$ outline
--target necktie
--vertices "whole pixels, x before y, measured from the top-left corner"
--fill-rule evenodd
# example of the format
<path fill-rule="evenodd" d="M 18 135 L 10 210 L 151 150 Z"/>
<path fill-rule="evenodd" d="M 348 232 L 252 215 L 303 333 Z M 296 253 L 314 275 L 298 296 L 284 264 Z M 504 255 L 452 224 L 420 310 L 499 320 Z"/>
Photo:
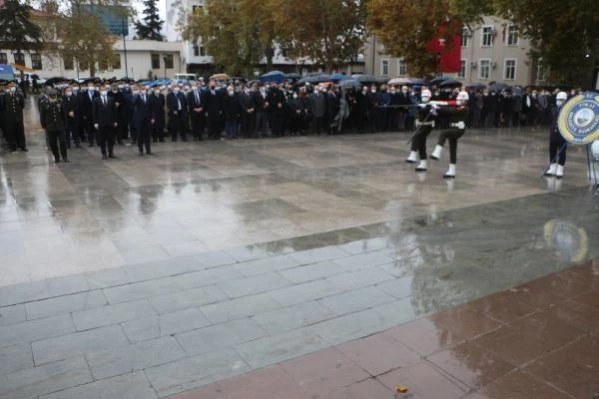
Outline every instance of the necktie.
<path fill-rule="evenodd" d="M 106 97 L 103 96 L 102 98 L 103 100 L 103 105 L 106 105 Z"/>
<path fill-rule="evenodd" d="M 142 99 L 145 104 L 146 100 L 145 95 L 142 95 Z"/>
<path fill-rule="evenodd" d="M 197 92 L 195 92 L 195 96 L 196 104 L 199 104 L 199 97 Z"/>

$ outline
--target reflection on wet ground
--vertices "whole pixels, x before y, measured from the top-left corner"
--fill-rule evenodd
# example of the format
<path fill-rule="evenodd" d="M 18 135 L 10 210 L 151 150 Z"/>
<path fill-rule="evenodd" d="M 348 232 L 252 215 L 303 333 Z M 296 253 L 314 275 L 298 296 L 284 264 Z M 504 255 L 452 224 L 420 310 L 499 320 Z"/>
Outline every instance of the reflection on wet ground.
<path fill-rule="evenodd" d="M 417 175 L 405 162 L 407 134 L 354 135 L 208 143 L 168 143 L 156 146 L 156 157 L 138 158 L 131 147 L 118 147 L 117 160 L 101 162 L 97 148 L 72 150 L 72 164 L 53 166 L 42 146 L 42 135 L 30 134 L 30 153 L 0 156 L 0 358 L 6 354 L 13 360 L 0 367 L 0 397 L 28 398 L 53 393 L 49 398 L 75 397 L 111 388 L 117 398 L 125 388 L 140 398 L 164 397 L 314 352 L 344 344 L 407 322 L 427 324 L 414 329 L 455 331 L 456 337 L 443 336 L 455 345 L 505 324 L 507 336 L 516 320 L 493 300 L 482 299 L 460 316 L 452 309 L 426 319 L 418 319 L 556 273 L 560 278 L 546 277 L 544 283 L 562 302 L 582 293 L 581 306 L 596 306 L 595 266 L 574 274 L 590 274 L 587 283 L 569 275 L 568 265 L 599 257 L 599 200 L 587 183 L 585 153 L 572 147 L 564 181 L 539 178 L 546 162 L 546 132 L 522 130 L 472 131 L 460 142 L 457 180 L 443 181 L 444 164 L 433 163 L 428 173 Z M 531 282 L 518 301 L 520 318 L 557 303 Z M 458 356 L 488 361 L 497 344 L 491 338 L 473 348 L 461 345 Z M 484 384 L 465 376 L 460 381 L 469 386 L 445 396 L 421 394 L 423 398 L 461 397 Z M 437 376 L 429 364 L 418 364 L 403 378 L 420 383 L 422 375 Z M 482 321 L 465 316 L 476 313 L 491 314 L 475 335 L 459 330 Z M 528 364 L 515 353 L 497 375 Z M 378 339 L 394 339 L 421 354 L 422 345 L 387 335 Z M 446 354 L 429 363 L 449 368 L 454 360 Z M 189 396 L 205 398 L 243 397 L 227 391 L 227 396 Z M 354 353 L 363 344 L 358 341 L 343 354 Z M 379 382 L 389 388 L 395 378 Z M 463 316 L 462 324 L 451 323 Z"/>

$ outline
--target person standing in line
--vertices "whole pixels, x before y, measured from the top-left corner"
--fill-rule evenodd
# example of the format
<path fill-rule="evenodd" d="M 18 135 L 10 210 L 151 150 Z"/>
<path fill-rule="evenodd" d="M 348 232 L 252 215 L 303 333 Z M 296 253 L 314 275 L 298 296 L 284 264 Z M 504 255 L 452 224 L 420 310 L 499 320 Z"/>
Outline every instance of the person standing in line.
<path fill-rule="evenodd" d="M 93 83 L 90 82 L 87 87 L 87 91 L 83 94 L 82 98 L 83 104 L 83 115 L 85 122 L 88 141 L 89 143 L 89 147 L 93 147 L 95 141 L 97 141 L 95 136 L 96 130 L 94 127 L 93 109 L 93 105 L 96 98 L 98 98 L 98 93 L 96 92 L 96 88 Z"/>
<path fill-rule="evenodd" d="M 238 138 L 238 125 L 242 110 L 239 100 L 233 86 L 227 86 L 227 96 L 224 101 L 225 132 L 228 139 L 234 139 Z"/>
<path fill-rule="evenodd" d="M 218 140 L 222 132 L 221 127 L 221 120 L 223 116 L 223 104 L 224 102 L 221 94 L 216 89 L 216 84 L 215 80 L 210 80 L 208 90 L 206 91 L 205 102 L 205 114 L 207 121 L 209 138 L 212 140 Z"/>
<path fill-rule="evenodd" d="M 114 142 L 115 130 L 118 126 L 117 111 L 115 101 L 107 96 L 108 88 L 104 86 L 100 91 L 100 96 L 98 96 L 93 100 L 92 109 L 92 116 L 93 128 L 97 131 L 98 141 L 102 155 L 102 159 L 105 160 L 109 157 L 114 159 Z"/>
<path fill-rule="evenodd" d="M 256 106 L 255 97 L 250 91 L 249 87 L 244 87 L 241 94 L 239 95 L 239 99 L 241 107 L 242 116 L 241 123 L 242 133 L 242 137 L 246 138 L 250 138 L 254 137 L 255 131 L 256 119 Z"/>
<path fill-rule="evenodd" d="M 185 127 L 185 110 L 187 106 L 184 94 L 180 92 L 180 88 L 175 84 L 171 84 L 171 91 L 167 96 L 166 100 L 169 113 L 169 120 L 172 142 L 176 142 L 178 140 L 178 136 L 181 136 L 182 141 L 187 141 Z"/>
<path fill-rule="evenodd" d="M 152 134 L 153 142 L 156 143 L 157 141 L 164 142 L 164 137 L 165 115 L 164 113 L 165 109 L 165 96 L 161 91 L 159 87 L 155 87 L 151 96 L 152 118 L 155 121 L 152 125 Z"/>
<path fill-rule="evenodd" d="M 144 156 L 144 147 L 147 155 L 152 155 L 151 148 L 151 125 L 156 122 L 152 117 L 152 111 L 151 98 L 148 92 L 148 87 L 141 87 L 139 95 L 135 96 L 133 100 L 134 111 L 133 114 L 133 123 L 135 124 L 137 135 L 137 141 L 139 152 L 139 156 Z"/>
<path fill-rule="evenodd" d="M 312 119 L 312 130 L 314 134 L 320 135 L 323 128 L 324 118 L 326 110 L 326 99 L 324 95 L 320 92 L 320 88 L 316 86 L 313 93 L 310 97 L 310 107 Z"/>
<path fill-rule="evenodd" d="M 69 163 L 67 152 L 67 139 L 65 130 L 67 125 L 67 111 L 60 100 L 58 100 L 58 93 L 54 88 L 48 91 L 48 100 L 43 102 L 40 107 L 40 119 L 42 127 L 47 133 L 50 148 L 54 157 L 55 163 L 59 163 L 62 155 L 63 162 Z"/>
<path fill-rule="evenodd" d="M 8 92 L 4 97 L 0 104 L 0 108 L 3 121 L 4 133 L 9 152 L 16 153 L 18 148 L 25 152 L 28 151 L 25 138 L 24 129 L 23 108 L 24 110 L 24 97 L 17 92 L 17 88 L 15 83 L 10 83 Z"/>
<path fill-rule="evenodd" d="M 191 90 L 187 96 L 187 102 L 189 109 L 188 111 L 190 116 L 193 138 L 194 141 L 202 141 L 202 138 L 205 126 L 204 105 L 204 100 L 203 95 L 200 91 L 197 83 L 195 81 L 192 85 Z"/>

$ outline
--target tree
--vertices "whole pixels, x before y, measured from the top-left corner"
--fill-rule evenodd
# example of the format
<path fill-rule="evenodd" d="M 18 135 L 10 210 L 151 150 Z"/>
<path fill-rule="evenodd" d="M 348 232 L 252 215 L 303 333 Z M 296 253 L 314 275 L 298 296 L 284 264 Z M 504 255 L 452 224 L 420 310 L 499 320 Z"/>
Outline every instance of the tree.
<path fill-rule="evenodd" d="M 300 4 L 295 0 L 277 0 L 277 11 L 274 15 L 276 25 L 278 26 L 279 40 L 292 59 L 305 57 L 324 65 L 327 71 L 331 71 L 336 67 L 354 59 L 363 46 L 365 38 L 366 7 L 364 0 L 302 0 Z"/>
<path fill-rule="evenodd" d="M 145 5 L 143 23 L 139 22 L 135 23 L 136 32 L 139 39 L 143 39 L 159 41 L 163 40 L 161 33 L 163 22 L 160 18 L 156 0 L 144 0 L 143 4 Z"/>
<path fill-rule="evenodd" d="M 522 35 L 530 39 L 533 49 L 531 54 L 534 59 L 542 59 L 543 65 L 549 68 L 549 78 L 556 82 L 560 81 L 569 83 L 587 85 L 590 79 L 590 72 L 595 62 L 599 62 L 599 2 L 592 0 L 565 1 L 559 0 L 490 0 L 481 8 L 478 0 L 453 0 L 455 9 L 468 10 L 472 19 L 478 18 L 482 15 L 495 15 L 509 20 L 518 26 Z"/>
<path fill-rule="evenodd" d="M 25 2 L 21 2 L 18 0 L 6 0 L 3 7 L 0 7 L 0 48 L 12 50 L 17 53 L 28 52 L 37 52 L 42 50 L 45 42 L 43 32 L 39 25 L 33 22 L 31 18 L 31 14 L 32 8 Z"/>
<path fill-rule="evenodd" d="M 424 77 L 430 77 L 439 70 L 439 57 L 433 52 L 429 51 L 428 47 L 431 42 L 440 36 L 449 44 L 453 42 L 451 38 L 462 31 L 463 16 L 454 8 L 451 0 L 370 0 L 368 4 L 368 25 L 372 34 L 376 35 L 384 46 L 386 53 L 396 57 L 403 57 L 410 72 L 413 76 Z"/>
<path fill-rule="evenodd" d="M 258 63 L 273 45 L 274 28 L 270 6 L 270 0 L 258 2 L 251 0 L 207 0 L 204 5 L 208 12 L 198 12 L 186 15 L 185 22 L 180 28 L 184 39 L 196 42 L 201 41 L 219 69 L 234 75 L 241 74 L 250 75 L 254 65 Z M 266 60 L 272 64 L 272 52 Z"/>
<path fill-rule="evenodd" d="M 69 8 L 64 14 L 60 14 L 59 23 L 60 39 L 56 46 L 56 52 L 64 58 L 72 57 L 85 69 L 89 69 L 90 76 L 94 77 L 97 71 L 97 65 L 109 65 L 114 56 L 113 45 L 117 39 L 116 35 L 111 34 L 103 24 L 100 17 L 101 13 L 101 5 L 90 5 L 81 0 L 69 0 Z M 126 13 L 125 8 L 118 12 Z M 127 15 L 121 16 L 126 19 Z"/>

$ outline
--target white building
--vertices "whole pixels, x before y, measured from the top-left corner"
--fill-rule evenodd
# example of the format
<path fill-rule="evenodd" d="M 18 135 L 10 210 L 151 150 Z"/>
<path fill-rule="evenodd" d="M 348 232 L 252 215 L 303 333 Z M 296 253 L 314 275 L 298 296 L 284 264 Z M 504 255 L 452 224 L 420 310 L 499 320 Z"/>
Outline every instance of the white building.
<path fill-rule="evenodd" d="M 121 78 L 126 76 L 136 80 L 147 79 L 151 76 L 161 78 L 173 78 L 176 73 L 185 72 L 185 66 L 181 58 L 182 42 L 161 42 L 145 40 L 127 40 L 124 44 L 123 40 L 119 40 L 113 46 L 115 57 L 114 61 L 106 64 L 98 63 L 96 77 L 109 78 L 114 77 Z M 0 50 L 0 64 L 16 64 L 23 65 L 31 69 L 42 78 L 61 77 L 73 79 L 90 77 L 89 70 L 79 68 L 75 61 L 65 59 L 53 54 L 18 54 L 4 50 Z"/>

